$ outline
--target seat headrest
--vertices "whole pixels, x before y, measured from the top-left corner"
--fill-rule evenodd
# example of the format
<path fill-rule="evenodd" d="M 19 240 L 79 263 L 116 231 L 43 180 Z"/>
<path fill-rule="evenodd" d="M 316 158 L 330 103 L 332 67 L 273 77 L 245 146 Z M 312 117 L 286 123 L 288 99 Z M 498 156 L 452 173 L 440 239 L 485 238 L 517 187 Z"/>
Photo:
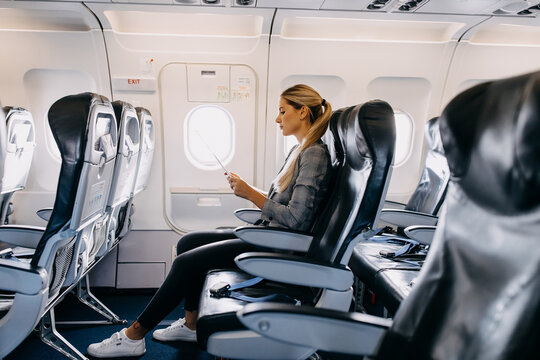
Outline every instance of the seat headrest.
<path fill-rule="evenodd" d="M 480 84 L 462 93 L 449 103 L 441 117 L 441 130 L 444 148 L 452 175 L 452 180 L 460 185 L 469 198 L 479 206 L 487 208 L 491 211 L 507 214 L 523 212 L 537 206 L 540 200 L 540 123 L 538 119 L 540 112 L 540 71 L 531 74 Z"/>
<path fill-rule="evenodd" d="M 49 124 L 54 138 L 59 149 L 62 161 L 54 206 L 53 210 L 45 231 L 37 247 L 31 264 L 37 265 L 48 239 L 55 234 L 72 219 L 82 171 L 85 160 L 90 163 L 96 164 L 113 159 L 116 153 L 116 143 L 114 139 L 104 143 L 96 142 L 88 146 L 88 141 L 96 141 L 92 137 L 99 138 L 101 131 L 108 134 L 109 130 L 100 128 L 107 127 L 116 136 L 116 124 L 110 103 L 107 98 L 97 94 L 87 92 L 75 95 L 66 96 L 56 101 L 49 110 L 48 114 Z M 101 124 L 99 114 L 103 113 L 100 109 L 107 109 L 109 118 Z M 108 149 L 104 151 L 101 146 Z M 104 136 L 99 139 L 103 140 Z"/>
<path fill-rule="evenodd" d="M 427 146 L 429 149 L 431 151 L 445 156 L 442 140 L 440 135 L 439 122 L 439 117 L 435 117 L 430 119 L 426 125 L 425 130 L 425 137 Z"/>
<path fill-rule="evenodd" d="M 91 112 L 96 104 L 104 104 L 109 103 L 108 99 L 100 95 L 88 92 L 75 95 L 66 96 L 60 99 L 53 104 L 49 110 L 48 115 L 49 123 L 52 133 L 60 152 L 61 156 L 63 162 L 69 162 L 81 165 L 84 160 L 88 129 Z"/>
<path fill-rule="evenodd" d="M 153 120 L 150 111 L 144 108 L 140 107 L 135 108 L 140 123 L 141 133 L 141 150 L 146 151 L 154 148 L 154 136 Z"/>
<path fill-rule="evenodd" d="M 329 150 L 334 170 L 332 182 L 323 210 L 317 218 L 313 228 L 315 235 L 308 253 L 310 257 L 321 260 L 337 262 L 347 261 L 348 251 L 353 240 L 359 234 L 374 224 L 384 194 L 393 157 L 395 138 L 395 122 L 392 108 L 385 101 L 375 100 L 363 104 L 334 111 L 329 124 L 329 133 L 324 138 Z"/>
<path fill-rule="evenodd" d="M 118 135 L 119 144 L 118 142 L 118 152 L 123 154 L 128 157 L 128 153 L 138 153 L 140 148 L 140 127 L 139 122 L 135 108 L 129 103 L 122 101 L 114 101 L 112 104 L 117 121 Z"/>

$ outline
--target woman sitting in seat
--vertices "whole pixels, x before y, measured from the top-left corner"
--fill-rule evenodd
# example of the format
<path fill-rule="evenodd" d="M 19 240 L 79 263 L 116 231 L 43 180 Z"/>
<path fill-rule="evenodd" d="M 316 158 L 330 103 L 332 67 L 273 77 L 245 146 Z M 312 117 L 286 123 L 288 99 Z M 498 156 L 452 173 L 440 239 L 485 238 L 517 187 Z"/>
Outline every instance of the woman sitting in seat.
<path fill-rule="evenodd" d="M 312 87 L 300 84 L 285 90 L 281 95 L 279 105 L 279 113 L 275 121 L 279 124 L 284 136 L 295 135 L 299 144 L 292 148 L 283 166 L 267 194 L 248 184 L 236 174 L 232 173 L 228 180 L 235 195 L 249 200 L 262 210 L 261 215 L 264 224 L 298 230 L 308 230 L 312 224 L 318 207 L 324 198 L 329 184 L 331 169 L 330 156 L 326 145 L 320 140 L 327 128 L 332 111 L 331 105 L 322 98 Z M 144 335 L 161 321 L 185 298 L 185 319 L 180 319 L 167 328 L 154 331 L 153 338 L 163 341 L 196 341 L 196 326 L 198 302 L 206 274 L 210 270 L 220 268 L 236 268 L 234 258 L 241 253 L 260 250 L 255 246 L 238 239 L 231 230 L 196 231 L 187 234 L 179 241 L 179 255 L 175 260 L 165 281 L 137 320 L 128 328 L 115 333 L 109 338 L 88 347 L 88 354 L 97 357 L 139 356 L 145 353 Z"/>

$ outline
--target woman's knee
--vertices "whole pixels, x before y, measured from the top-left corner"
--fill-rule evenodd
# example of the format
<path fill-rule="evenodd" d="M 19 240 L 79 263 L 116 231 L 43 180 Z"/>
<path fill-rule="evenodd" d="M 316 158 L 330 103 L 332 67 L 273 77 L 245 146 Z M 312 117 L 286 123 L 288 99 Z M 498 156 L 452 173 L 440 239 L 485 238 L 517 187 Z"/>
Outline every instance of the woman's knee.
<path fill-rule="evenodd" d="M 202 234 L 200 232 L 194 231 L 196 232 L 190 232 L 182 236 L 178 241 L 176 250 L 177 256 L 183 253 L 199 246 L 201 239 Z"/>
<path fill-rule="evenodd" d="M 193 231 L 186 234 L 180 238 L 177 244 L 177 248 L 176 252 L 178 256 L 179 255 L 195 248 L 222 240 L 234 238 L 233 229 L 229 229 L 225 230 L 209 230 Z"/>

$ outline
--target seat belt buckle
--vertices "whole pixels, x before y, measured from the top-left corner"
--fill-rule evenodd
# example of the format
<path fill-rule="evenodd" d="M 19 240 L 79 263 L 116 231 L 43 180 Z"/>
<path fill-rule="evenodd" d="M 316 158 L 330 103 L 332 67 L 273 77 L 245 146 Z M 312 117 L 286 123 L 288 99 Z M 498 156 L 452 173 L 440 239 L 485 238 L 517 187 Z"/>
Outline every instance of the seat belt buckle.
<path fill-rule="evenodd" d="M 227 283 L 219 282 L 212 286 L 209 290 L 212 297 L 219 298 L 227 297 L 230 293 L 229 289 L 230 289 L 231 285 Z"/>

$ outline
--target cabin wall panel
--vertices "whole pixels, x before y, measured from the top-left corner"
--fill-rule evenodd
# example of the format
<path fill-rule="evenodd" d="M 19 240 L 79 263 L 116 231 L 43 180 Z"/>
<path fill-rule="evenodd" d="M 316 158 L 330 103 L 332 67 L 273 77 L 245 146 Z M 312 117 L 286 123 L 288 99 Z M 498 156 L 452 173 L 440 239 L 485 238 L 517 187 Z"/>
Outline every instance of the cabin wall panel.
<path fill-rule="evenodd" d="M 14 195 L 15 211 L 12 217 L 12 222 L 34 225 L 45 225 L 35 214 L 36 210 L 53 205 L 54 201 L 58 174 L 60 167 L 60 158 L 48 126 L 47 112 L 52 103 L 63 96 L 86 91 L 96 92 L 111 97 L 106 53 L 101 29 L 98 22 L 90 11 L 80 4 L 42 2 L 0 1 L 0 44 L 2 44 L 2 56 L 0 56 L 0 100 L 2 105 L 20 106 L 29 110 L 33 115 L 36 128 L 36 148 L 26 188 Z"/>
<path fill-rule="evenodd" d="M 460 42 L 456 50 L 450 69 L 442 103 L 443 107 L 457 94 L 481 82 L 508 77 L 540 70 L 540 18 L 523 18 L 519 19 L 507 17 L 494 17 L 471 29 Z"/>

